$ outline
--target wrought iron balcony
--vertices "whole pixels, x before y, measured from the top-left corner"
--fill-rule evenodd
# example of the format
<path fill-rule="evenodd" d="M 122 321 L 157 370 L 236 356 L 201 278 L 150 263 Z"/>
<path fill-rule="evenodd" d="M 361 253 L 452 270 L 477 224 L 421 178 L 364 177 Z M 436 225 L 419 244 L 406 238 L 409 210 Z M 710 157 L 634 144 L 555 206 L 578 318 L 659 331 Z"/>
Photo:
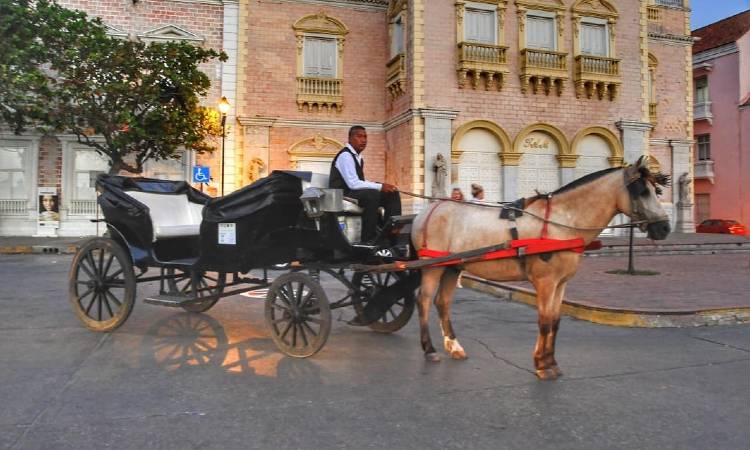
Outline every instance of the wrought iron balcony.
<path fill-rule="evenodd" d="M 508 72 L 506 55 L 507 51 L 507 47 L 498 45 L 470 42 L 462 42 L 458 44 L 458 59 L 457 68 L 459 79 L 459 86 L 464 88 L 467 77 L 471 76 L 473 83 L 473 87 L 477 88 L 480 80 L 483 76 L 485 80 L 485 88 L 490 89 L 494 83 L 499 91 L 502 87 L 504 75 Z"/>
<path fill-rule="evenodd" d="M 297 102 L 300 112 L 306 104 L 311 112 L 316 106 L 320 111 L 324 108 L 329 110 L 334 109 L 340 111 L 343 107 L 343 79 L 315 77 L 297 77 Z"/>
<path fill-rule="evenodd" d="M 394 99 L 405 93 L 406 80 L 407 78 L 406 74 L 405 55 L 401 53 L 391 59 L 386 66 L 386 88 L 390 94 L 392 99 Z"/>
<path fill-rule="evenodd" d="M 535 93 L 543 87 L 547 95 L 554 86 L 559 96 L 561 94 L 564 86 L 564 81 L 568 79 L 567 57 L 567 53 L 561 52 L 537 49 L 524 49 L 520 51 L 521 63 L 521 82 L 522 92 L 526 92 L 530 83 Z"/>

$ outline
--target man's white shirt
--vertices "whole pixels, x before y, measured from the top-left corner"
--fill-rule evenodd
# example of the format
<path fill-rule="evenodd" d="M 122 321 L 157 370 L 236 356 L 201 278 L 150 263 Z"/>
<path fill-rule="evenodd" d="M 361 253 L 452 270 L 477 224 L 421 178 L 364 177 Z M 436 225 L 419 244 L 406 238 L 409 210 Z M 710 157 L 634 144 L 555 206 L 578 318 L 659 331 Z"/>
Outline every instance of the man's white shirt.
<path fill-rule="evenodd" d="M 347 143 L 346 147 L 348 151 L 340 155 L 336 161 L 335 167 L 340 173 L 350 190 L 370 189 L 381 190 L 382 184 L 380 183 L 360 180 L 356 171 L 355 158 L 361 167 L 363 160 L 362 156 L 355 151 L 351 145 Z"/>

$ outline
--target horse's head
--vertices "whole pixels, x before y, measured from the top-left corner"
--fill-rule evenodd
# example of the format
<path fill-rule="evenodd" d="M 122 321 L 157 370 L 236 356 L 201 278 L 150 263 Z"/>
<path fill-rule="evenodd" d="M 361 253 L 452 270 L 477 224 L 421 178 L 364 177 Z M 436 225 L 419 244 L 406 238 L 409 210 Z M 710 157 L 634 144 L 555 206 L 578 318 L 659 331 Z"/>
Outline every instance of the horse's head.
<path fill-rule="evenodd" d="M 618 205 L 618 209 L 635 221 L 640 221 L 639 227 L 641 231 L 645 231 L 650 239 L 659 240 L 665 239 L 670 231 L 669 217 L 662 207 L 658 197 L 661 193 L 661 187 L 669 185 L 669 176 L 659 173 L 653 173 L 648 169 L 646 158 L 642 157 L 633 165 L 625 168 L 624 173 L 625 184 L 628 194 Z"/>

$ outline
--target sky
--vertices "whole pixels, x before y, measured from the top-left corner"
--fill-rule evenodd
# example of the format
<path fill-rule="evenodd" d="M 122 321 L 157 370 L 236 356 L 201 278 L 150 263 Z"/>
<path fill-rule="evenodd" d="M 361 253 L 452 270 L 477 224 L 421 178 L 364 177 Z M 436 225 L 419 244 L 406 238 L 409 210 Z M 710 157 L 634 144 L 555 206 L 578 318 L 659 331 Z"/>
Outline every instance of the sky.
<path fill-rule="evenodd" d="M 722 19 L 750 9 L 750 0 L 690 0 L 690 6 L 692 10 L 691 25 L 693 30 L 715 22 Z"/>

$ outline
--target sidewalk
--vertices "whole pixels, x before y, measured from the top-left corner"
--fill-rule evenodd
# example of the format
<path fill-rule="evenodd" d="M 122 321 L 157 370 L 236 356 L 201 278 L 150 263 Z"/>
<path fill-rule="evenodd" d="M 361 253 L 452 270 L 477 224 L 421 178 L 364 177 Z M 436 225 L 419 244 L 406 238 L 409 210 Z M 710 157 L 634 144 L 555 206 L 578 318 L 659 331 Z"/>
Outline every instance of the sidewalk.
<path fill-rule="evenodd" d="M 654 271 L 659 275 L 647 276 L 616 275 L 605 273 L 610 270 L 627 270 L 628 237 L 602 238 L 602 250 L 587 252 L 580 266 L 578 273 L 568 284 L 562 313 L 581 319 L 609 325 L 644 327 L 698 326 L 719 324 L 750 323 L 750 241 L 747 237 L 715 234 L 673 234 L 663 241 L 653 241 L 643 238 L 636 238 L 634 243 L 635 269 Z M 80 244 L 88 238 L 76 237 L 0 237 L 0 254 L 38 253 L 59 254 L 74 254 Z M 463 282 L 464 286 L 514 301 L 535 305 L 535 294 L 530 283 L 505 283 L 491 282 L 466 275 Z"/>
<path fill-rule="evenodd" d="M 587 252 L 575 277 L 568 283 L 563 304 L 563 314 L 598 323 L 621 326 L 648 327 L 700 326 L 717 324 L 750 323 L 750 241 L 747 237 L 703 234 L 674 234 L 664 241 L 654 242 L 647 239 L 635 239 L 634 270 L 659 272 L 655 275 L 621 275 L 606 273 L 612 270 L 624 270 L 628 268 L 627 256 L 627 238 L 602 238 L 604 247 L 601 251 Z M 466 275 L 463 285 L 514 301 L 535 305 L 535 292 L 529 282 L 497 283 Z"/>

